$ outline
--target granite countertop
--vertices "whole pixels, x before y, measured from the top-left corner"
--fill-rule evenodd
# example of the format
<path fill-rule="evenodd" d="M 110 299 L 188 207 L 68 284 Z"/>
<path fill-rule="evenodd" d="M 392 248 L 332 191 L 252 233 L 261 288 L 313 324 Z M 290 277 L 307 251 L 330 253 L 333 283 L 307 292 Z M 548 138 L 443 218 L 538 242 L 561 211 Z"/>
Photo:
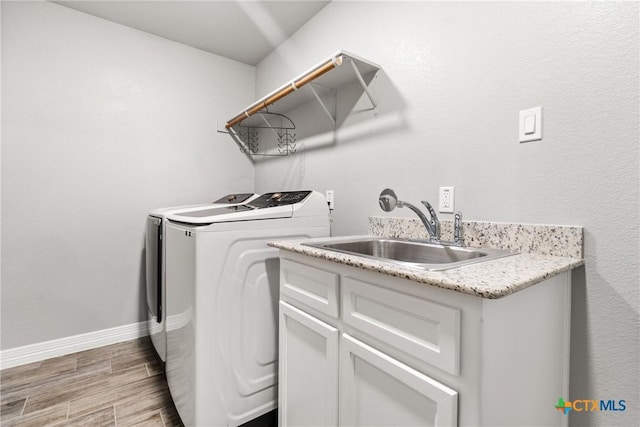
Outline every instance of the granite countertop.
<path fill-rule="evenodd" d="M 514 255 L 442 271 L 427 271 L 409 268 L 392 263 L 303 245 L 304 242 L 335 242 L 368 236 L 345 236 L 341 237 L 274 241 L 268 243 L 273 247 L 384 274 L 407 279 L 417 282 L 488 299 L 497 299 L 514 293 L 561 273 L 583 265 L 585 260 L 579 258 L 522 252 Z"/>

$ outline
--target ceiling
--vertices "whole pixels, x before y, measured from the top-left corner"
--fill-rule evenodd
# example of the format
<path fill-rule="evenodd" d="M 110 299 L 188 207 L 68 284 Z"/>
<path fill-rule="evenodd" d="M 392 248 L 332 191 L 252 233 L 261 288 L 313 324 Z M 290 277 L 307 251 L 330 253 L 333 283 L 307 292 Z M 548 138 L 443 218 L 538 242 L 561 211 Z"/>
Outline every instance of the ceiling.
<path fill-rule="evenodd" d="M 258 63 L 324 7 L 330 0 L 319 1 L 313 0 L 279 1 L 253 0 L 203 0 L 195 1 L 185 0 L 119 1 L 121 0 L 77 1 L 51 1 L 54 3 L 114 22 L 251 65 Z"/>

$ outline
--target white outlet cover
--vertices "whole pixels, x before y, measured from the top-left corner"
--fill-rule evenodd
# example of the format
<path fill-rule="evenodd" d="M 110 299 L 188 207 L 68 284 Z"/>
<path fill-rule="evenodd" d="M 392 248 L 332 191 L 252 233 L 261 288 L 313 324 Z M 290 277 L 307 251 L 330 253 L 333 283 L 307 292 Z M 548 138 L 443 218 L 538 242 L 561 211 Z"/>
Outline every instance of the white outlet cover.
<path fill-rule="evenodd" d="M 536 107 L 520 111 L 519 116 L 519 142 L 527 142 L 539 140 L 542 140 L 542 106 Z"/>
<path fill-rule="evenodd" d="M 441 213 L 454 213 L 454 205 L 455 201 L 454 192 L 454 187 L 439 187 L 439 206 L 438 211 Z"/>
<path fill-rule="evenodd" d="M 325 198 L 330 210 L 333 210 L 335 206 L 334 195 L 334 191 L 332 190 L 327 190 L 325 194 Z"/>

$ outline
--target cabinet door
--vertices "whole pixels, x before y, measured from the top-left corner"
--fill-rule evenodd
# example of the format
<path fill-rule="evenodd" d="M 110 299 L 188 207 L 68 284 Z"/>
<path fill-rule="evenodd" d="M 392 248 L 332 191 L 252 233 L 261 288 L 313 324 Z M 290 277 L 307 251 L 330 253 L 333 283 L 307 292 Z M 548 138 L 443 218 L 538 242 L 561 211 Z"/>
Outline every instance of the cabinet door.
<path fill-rule="evenodd" d="M 345 426 L 457 426 L 457 392 L 414 369 L 344 333 L 340 341 L 340 425 Z"/>
<path fill-rule="evenodd" d="M 286 303 L 281 301 L 279 319 L 279 426 L 338 426 L 338 351 L 339 333 L 337 329 Z"/>

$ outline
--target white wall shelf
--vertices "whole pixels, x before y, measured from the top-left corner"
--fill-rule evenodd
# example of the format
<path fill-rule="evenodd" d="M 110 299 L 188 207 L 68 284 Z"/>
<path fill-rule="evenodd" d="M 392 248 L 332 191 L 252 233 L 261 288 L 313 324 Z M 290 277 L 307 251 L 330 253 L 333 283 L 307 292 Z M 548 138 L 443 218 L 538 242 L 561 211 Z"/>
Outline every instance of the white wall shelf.
<path fill-rule="evenodd" d="M 296 133 L 289 132 L 297 128 L 289 116 L 291 112 L 302 105 L 316 100 L 334 129 L 338 126 L 336 102 L 339 90 L 357 81 L 369 101 L 373 111 L 378 106 L 369 86 L 380 69 L 378 65 L 350 53 L 340 50 L 310 69 L 255 102 L 227 121 L 223 132 L 228 132 L 238 144 L 243 152 L 251 155 L 272 156 L 284 156 L 295 153 Z M 271 153 L 261 152 L 259 145 L 260 134 L 265 131 L 274 133 L 277 141 L 277 150 Z"/>

